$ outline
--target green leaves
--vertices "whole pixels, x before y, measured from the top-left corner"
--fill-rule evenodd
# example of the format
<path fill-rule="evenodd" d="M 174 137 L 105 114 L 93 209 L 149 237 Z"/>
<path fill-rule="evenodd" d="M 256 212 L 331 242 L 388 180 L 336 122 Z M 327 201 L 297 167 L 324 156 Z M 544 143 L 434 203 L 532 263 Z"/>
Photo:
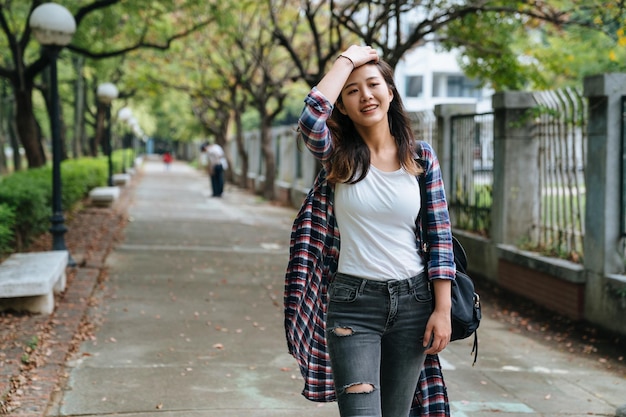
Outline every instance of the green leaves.
<path fill-rule="evenodd" d="M 108 81 L 116 84 L 122 96 L 113 104 L 113 112 L 125 105 L 140 108 L 146 113 L 135 112 L 162 135 L 183 141 L 210 131 L 232 110 L 244 112 L 251 99 L 263 101 L 256 110 L 271 113 L 285 104 L 285 91 L 295 86 L 314 86 L 339 52 L 352 43 L 367 43 L 379 48 L 385 59 L 393 65 L 418 46 L 431 41 L 446 50 L 461 50 L 461 64 L 468 76 L 490 84 L 497 90 L 536 89 L 580 83 L 584 76 L 596 73 L 626 71 L 626 36 L 624 3 L 599 0 L 493 0 L 471 1 L 437 0 L 394 0 L 339 2 L 328 0 L 112 0 L 89 1 L 69 0 L 63 4 L 76 16 L 77 29 L 71 44 L 59 58 L 60 89 L 66 125 L 85 123 L 87 131 L 79 140 L 83 141 L 92 134 L 96 100 L 93 93 L 100 82 Z M 35 1 L 3 2 L 0 8 L 0 54 L 0 77 L 29 80 L 39 70 L 27 67 L 40 58 L 39 45 L 28 40 L 28 15 Z M 39 123 L 47 134 L 42 101 L 36 94 L 34 104 Z M 71 54 L 83 56 L 81 65 L 72 67 L 68 58 Z M 82 90 L 76 86 L 79 77 L 86 83 Z M 25 130 L 19 134 L 24 137 L 37 129 Z M 85 107 L 74 104 L 85 97 Z M 23 40 L 25 48 L 14 47 Z M 17 63 L 24 63 L 23 68 L 13 68 Z"/>

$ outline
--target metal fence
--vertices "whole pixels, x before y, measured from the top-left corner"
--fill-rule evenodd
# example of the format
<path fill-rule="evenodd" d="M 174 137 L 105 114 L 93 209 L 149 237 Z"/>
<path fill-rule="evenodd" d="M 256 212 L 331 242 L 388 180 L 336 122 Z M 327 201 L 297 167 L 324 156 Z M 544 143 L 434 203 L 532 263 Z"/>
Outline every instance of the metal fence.
<path fill-rule="evenodd" d="M 534 248 L 551 255 L 576 261 L 582 261 L 583 249 L 585 198 L 585 184 L 584 173 L 586 165 L 586 157 L 585 153 L 587 138 L 586 128 L 587 120 L 587 103 L 580 91 L 573 89 L 554 90 L 533 93 L 537 104 L 533 112 L 535 123 L 534 136 L 540 142 L 538 167 L 540 196 L 539 222 L 533 228 L 531 243 Z"/>
<path fill-rule="evenodd" d="M 448 197 L 451 217 L 454 227 L 474 232 L 488 236 L 491 224 L 491 215 L 493 180 L 493 113 L 483 113 L 479 114 L 459 115 L 451 117 L 451 173 L 452 183 L 448 186 L 450 195 Z"/>
<path fill-rule="evenodd" d="M 539 206 L 537 220 L 532 229 L 527 246 L 552 256 L 580 261 L 583 253 L 585 198 L 585 187 L 587 103 L 580 91 L 574 89 L 553 90 L 533 93 L 537 105 L 524 117 L 530 117 L 533 122 L 533 138 L 539 142 L 538 162 L 528 161 L 529 172 L 519 175 L 539 175 Z M 480 114 L 460 115 L 451 117 L 451 183 L 447 185 L 451 219 L 454 227 L 489 236 L 491 224 L 492 189 L 493 185 L 493 112 Z M 435 115 L 423 112 L 412 116 L 417 137 L 431 141 L 437 133 Z M 622 231 L 626 241 L 626 197 L 623 197 L 623 222 Z M 624 103 L 624 133 L 626 130 L 626 97 Z M 624 195 L 626 195 L 626 171 L 624 175 Z M 624 250 L 626 260 L 626 242 L 623 242 Z M 626 150 L 623 157 L 626 165 Z M 626 149 L 626 132 L 624 139 Z"/>
<path fill-rule="evenodd" d="M 437 120 L 433 110 L 424 110 L 426 111 L 414 112 L 409 113 L 415 138 L 419 140 L 425 141 L 432 145 L 434 139 L 437 135 Z"/>

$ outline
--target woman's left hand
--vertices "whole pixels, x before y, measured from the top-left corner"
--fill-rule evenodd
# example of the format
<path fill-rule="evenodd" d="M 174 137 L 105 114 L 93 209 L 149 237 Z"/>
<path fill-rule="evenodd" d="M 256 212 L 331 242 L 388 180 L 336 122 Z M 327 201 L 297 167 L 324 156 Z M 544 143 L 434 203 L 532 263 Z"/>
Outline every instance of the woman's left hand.
<path fill-rule="evenodd" d="M 444 350 L 450 341 L 452 331 L 451 326 L 451 317 L 449 311 L 439 311 L 435 308 L 428 321 L 424 336 L 424 347 L 427 347 L 425 354 L 437 354 Z"/>

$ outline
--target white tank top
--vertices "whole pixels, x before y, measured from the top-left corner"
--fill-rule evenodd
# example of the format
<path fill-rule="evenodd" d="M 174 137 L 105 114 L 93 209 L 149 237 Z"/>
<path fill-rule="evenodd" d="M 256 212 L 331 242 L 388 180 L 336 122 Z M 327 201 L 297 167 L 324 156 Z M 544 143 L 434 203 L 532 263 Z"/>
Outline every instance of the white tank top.
<path fill-rule="evenodd" d="M 415 236 L 415 223 L 420 207 L 420 193 L 417 179 L 403 169 L 392 172 L 384 172 L 370 164 L 370 170 L 363 180 L 355 184 L 335 184 L 335 211 L 341 238 L 338 272 L 369 279 L 382 281 L 396 279 L 405 279 L 419 274 L 424 268 L 422 260 L 418 253 Z"/>

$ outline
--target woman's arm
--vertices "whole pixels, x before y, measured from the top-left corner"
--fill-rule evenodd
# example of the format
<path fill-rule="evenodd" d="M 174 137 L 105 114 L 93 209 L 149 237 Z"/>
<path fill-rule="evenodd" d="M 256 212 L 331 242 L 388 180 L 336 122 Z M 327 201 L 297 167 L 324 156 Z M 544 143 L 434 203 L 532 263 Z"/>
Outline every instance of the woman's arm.
<path fill-rule="evenodd" d="M 429 246 L 429 258 L 428 267 L 429 279 L 433 281 L 438 279 L 449 280 L 454 280 L 455 270 L 451 226 L 445 190 L 440 167 L 437 157 L 431 146 L 425 143 L 422 150 L 423 156 L 427 161 L 426 184 L 427 204 L 426 211 L 428 215 L 427 222 L 427 231 Z"/>
<path fill-rule="evenodd" d="M 426 185 L 427 203 L 428 223 L 427 230 L 429 245 L 429 257 L 428 268 L 429 278 L 434 289 L 434 309 L 428 321 L 424 337 L 424 346 L 431 346 L 426 350 L 426 354 L 435 354 L 441 352 L 449 343 L 452 331 L 451 326 L 451 288 L 455 273 L 455 269 L 452 239 L 451 227 L 444 185 L 438 160 L 432 148 L 426 144 L 422 151 L 423 155 L 428 161 L 428 169 L 426 173 Z"/>

